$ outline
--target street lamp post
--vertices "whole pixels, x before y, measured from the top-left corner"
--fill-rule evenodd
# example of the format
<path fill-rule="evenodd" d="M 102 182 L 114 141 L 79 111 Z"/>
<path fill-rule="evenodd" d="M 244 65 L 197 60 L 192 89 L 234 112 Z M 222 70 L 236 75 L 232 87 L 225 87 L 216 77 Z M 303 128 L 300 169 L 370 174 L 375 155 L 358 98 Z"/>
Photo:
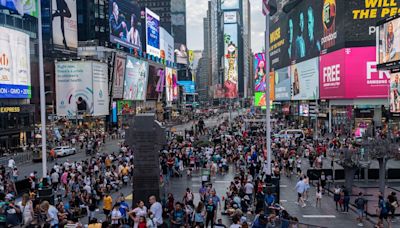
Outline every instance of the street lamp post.
<path fill-rule="evenodd" d="M 270 82 L 269 78 L 270 66 L 269 64 L 265 64 L 266 66 L 266 72 L 267 76 L 265 81 L 266 85 L 265 95 L 266 97 L 266 138 L 267 160 L 267 170 L 266 175 L 271 176 L 272 171 L 271 168 L 271 155 L 272 157 L 271 148 L 271 133 L 270 114 L 271 116 L 270 109 L 270 97 L 269 93 L 270 87 Z M 270 31 L 269 30 L 270 14 L 268 13 L 265 18 L 266 27 L 265 34 L 265 58 L 268 59 L 269 55 L 270 48 L 269 43 L 269 35 Z"/>

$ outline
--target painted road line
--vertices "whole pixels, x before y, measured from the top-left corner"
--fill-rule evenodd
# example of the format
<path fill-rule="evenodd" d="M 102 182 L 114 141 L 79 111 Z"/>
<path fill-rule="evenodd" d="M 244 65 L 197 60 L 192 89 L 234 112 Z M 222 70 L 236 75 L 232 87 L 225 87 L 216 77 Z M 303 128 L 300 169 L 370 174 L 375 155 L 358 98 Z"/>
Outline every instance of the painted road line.
<path fill-rule="evenodd" d="M 192 187 L 201 187 L 201 185 L 199 184 L 192 184 Z"/>
<path fill-rule="evenodd" d="M 287 200 L 280 200 L 280 202 L 287 202 Z"/>
<path fill-rule="evenodd" d="M 289 186 L 285 185 L 280 185 L 281 188 L 287 188 Z"/>
<path fill-rule="evenodd" d="M 304 215 L 301 217 L 306 218 L 336 218 L 336 216 L 334 215 Z"/>
<path fill-rule="evenodd" d="M 216 183 L 231 183 L 231 181 L 213 181 Z"/>

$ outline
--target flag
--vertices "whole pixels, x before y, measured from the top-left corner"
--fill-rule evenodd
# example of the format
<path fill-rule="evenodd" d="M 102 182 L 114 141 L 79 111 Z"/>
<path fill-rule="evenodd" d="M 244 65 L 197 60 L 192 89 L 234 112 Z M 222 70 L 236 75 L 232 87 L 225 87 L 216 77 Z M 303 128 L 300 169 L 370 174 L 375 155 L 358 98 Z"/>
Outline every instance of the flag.
<path fill-rule="evenodd" d="M 269 0 L 262 0 L 262 12 L 264 16 L 268 15 L 270 12 Z"/>

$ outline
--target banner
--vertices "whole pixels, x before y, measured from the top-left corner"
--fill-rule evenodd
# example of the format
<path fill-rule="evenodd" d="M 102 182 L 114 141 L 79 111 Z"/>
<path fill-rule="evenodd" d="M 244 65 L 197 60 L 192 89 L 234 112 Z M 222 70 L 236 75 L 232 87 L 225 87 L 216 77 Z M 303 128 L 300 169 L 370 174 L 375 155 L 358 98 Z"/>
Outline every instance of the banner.
<path fill-rule="evenodd" d="M 52 37 L 54 48 L 59 49 L 66 50 L 73 49 L 77 49 L 78 45 L 77 15 L 76 0 L 52 0 L 52 21 L 53 37 Z"/>
<path fill-rule="evenodd" d="M 392 73 L 390 77 L 390 112 L 395 113 L 400 113 L 400 73 Z"/>
<path fill-rule="evenodd" d="M 224 52 L 224 59 L 225 69 L 224 82 L 225 98 L 234 98 L 238 97 L 238 24 L 224 24 L 224 41 L 225 45 Z"/>
<path fill-rule="evenodd" d="M 174 49 L 174 39 L 164 28 L 160 27 L 160 57 L 170 62 L 175 62 Z"/>
<path fill-rule="evenodd" d="M 57 115 L 62 116 L 73 117 L 79 115 L 84 115 L 101 116 L 109 114 L 109 104 L 107 64 L 90 61 L 64 61 L 55 63 L 56 73 L 56 90 Z"/>
<path fill-rule="evenodd" d="M 146 99 L 150 100 L 154 100 L 158 99 L 160 93 L 162 93 L 164 89 L 165 83 L 164 72 L 164 68 L 162 65 L 150 64 L 149 67 L 148 81 L 147 88 L 147 92 Z"/>
<path fill-rule="evenodd" d="M 139 6 L 136 1 L 122 0 L 109 0 L 109 14 L 110 40 L 111 43 L 115 43 L 125 47 L 140 50 L 142 50 L 143 44 L 145 42 L 142 38 L 141 10 Z"/>
<path fill-rule="evenodd" d="M 275 92 L 274 96 L 276 101 L 287 101 L 291 99 L 291 86 L 290 82 L 292 81 L 290 79 L 289 68 L 287 67 L 274 71 L 275 79 Z"/>
<path fill-rule="evenodd" d="M 146 7 L 145 11 L 146 17 L 146 52 L 154 56 L 159 57 L 160 57 L 160 17 L 152 11 Z"/>
<path fill-rule="evenodd" d="M 149 67 L 147 62 L 135 58 L 127 55 L 127 63 L 125 69 L 124 92 L 123 98 L 126 100 L 139 100 L 143 101 L 146 97 L 146 93 Z"/>
<path fill-rule="evenodd" d="M 2 6 L 8 9 L 15 11 L 20 15 L 22 16 L 25 14 L 35 17 L 38 17 L 38 6 L 37 1 L 39 0 L 24 0 L 26 1 L 20 0 L 3 0 L 1 1 L 0 2 L 0 6 Z"/>
<path fill-rule="evenodd" d="M 254 90 L 257 92 L 262 92 L 266 90 L 266 73 L 265 54 L 263 53 L 258 53 L 254 55 L 254 62 L 253 66 L 254 66 Z"/>
<path fill-rule="evenodd" d="M 30 56 L 30 46 L 29 35 L 18 31 L 3 27 L 0 27 L 0 98 L 31 98 L 31 79 Z"/>
<path fill-rule="evenodd" d="M 114 70 L 113 90 L 113 98 L 118 99 L 124 98 L 123 97 L 123 92 L 125 69 L 126 61 L 126 57 L 120 55 L 116 55 L 115 59 Z"/>
<path fill-rule="evenodd" d="M 314 100 L 319 98 L 319 75 L 318 58 L 313 58 L 315 59 L 308 60 L 304 62 L 290 66 L 290 71 L 292 87 L 292 100 Z"/>

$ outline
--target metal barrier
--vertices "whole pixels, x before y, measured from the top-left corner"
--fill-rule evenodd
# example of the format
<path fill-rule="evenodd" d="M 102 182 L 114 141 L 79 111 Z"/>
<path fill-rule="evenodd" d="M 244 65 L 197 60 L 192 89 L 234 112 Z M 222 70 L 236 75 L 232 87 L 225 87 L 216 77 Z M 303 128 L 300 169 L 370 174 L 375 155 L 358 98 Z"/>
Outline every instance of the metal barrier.
<path fill-rule="evenodd" d="M 9 159 L 12 157 L 17 165 L 17 166 L 19 165 L 28 163 L 32 161 L 32 153 L 31 151 L 27 151 L 25 152 L 16 154 L 5 157 L 0 158 L 0 165 L 2 165 L 7 166 L 8 164 Z"/>

